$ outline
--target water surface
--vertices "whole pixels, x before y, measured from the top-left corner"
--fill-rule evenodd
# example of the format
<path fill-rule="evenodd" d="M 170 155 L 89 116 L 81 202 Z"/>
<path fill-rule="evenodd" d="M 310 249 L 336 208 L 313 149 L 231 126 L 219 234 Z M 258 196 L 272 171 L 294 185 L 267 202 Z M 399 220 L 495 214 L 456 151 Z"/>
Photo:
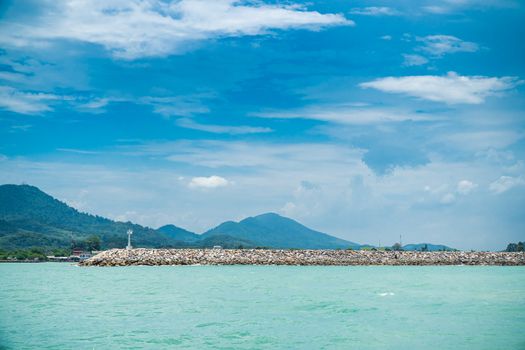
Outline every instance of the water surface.
<path fill-rule="evenodd" d="M 80 267 L 68 264 L 45 263 L 41 264 L 0 264 L 0 349 L 335 349 L 525 349 L 525 268 L 466 266 L 420 267 L 364 266 L 350 267 L 240 266 Z"/>

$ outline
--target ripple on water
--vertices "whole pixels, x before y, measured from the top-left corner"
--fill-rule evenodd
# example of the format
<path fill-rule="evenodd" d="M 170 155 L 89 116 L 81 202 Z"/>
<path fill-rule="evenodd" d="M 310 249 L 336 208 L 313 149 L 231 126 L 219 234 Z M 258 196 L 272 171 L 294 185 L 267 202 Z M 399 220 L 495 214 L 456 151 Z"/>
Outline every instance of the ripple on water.
<path fill-rule="evenodd" d="M 225 323 L 217 322 L 207 322 L 209 323 L 204 323 L 198 324 L 194 327 L 200 328 L 215 327 L 221 327 L 225 325 Z"/>

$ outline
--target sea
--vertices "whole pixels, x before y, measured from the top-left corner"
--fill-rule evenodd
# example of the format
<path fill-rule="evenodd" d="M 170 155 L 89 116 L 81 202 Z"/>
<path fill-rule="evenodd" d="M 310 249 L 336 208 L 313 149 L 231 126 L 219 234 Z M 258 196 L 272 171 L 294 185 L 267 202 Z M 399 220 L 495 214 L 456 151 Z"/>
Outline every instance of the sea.
<path fill-rule="evenodd" d="M 311 349 L 525 349 L 525 267 L 473 266 L 357 266 L 353 267 L 315 266 L 185 266 L 81 267 L 67 263 L 0 263 L 0 349 Z"/>

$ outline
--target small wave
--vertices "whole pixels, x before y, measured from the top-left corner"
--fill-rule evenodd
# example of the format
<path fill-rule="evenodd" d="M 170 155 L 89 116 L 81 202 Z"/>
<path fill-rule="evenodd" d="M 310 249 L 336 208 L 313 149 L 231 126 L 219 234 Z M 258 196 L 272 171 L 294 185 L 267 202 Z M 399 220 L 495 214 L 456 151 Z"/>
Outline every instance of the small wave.
<path fill-rule="evenodd" d="M 392 292 L 384 292 L 382 293 L 378 293 L 379 296 L 392 296 L 396 294 Z"/>

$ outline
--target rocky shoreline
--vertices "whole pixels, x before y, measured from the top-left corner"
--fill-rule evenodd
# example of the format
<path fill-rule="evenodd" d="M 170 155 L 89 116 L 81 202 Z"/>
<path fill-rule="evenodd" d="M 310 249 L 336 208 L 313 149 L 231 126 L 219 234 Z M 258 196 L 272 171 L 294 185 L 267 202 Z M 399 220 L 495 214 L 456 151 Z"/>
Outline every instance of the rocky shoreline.
<path fill-rule="evenodd" d="M 317 250 L 273 250 L 251 249 L 149 249 L 139 248 L 130 250 L 120 249 L 115 249 L 104 251 L 80 263 L 81 266 L 120 266 L 143 265 L 155 266 L 162 265 L 346 265 L 486 265 L 495 265 L 512 266 L 525 265 L 525 253 L 487 252 L 434 252 L 404 251 L 400 252 L 390 251 Z"/>

